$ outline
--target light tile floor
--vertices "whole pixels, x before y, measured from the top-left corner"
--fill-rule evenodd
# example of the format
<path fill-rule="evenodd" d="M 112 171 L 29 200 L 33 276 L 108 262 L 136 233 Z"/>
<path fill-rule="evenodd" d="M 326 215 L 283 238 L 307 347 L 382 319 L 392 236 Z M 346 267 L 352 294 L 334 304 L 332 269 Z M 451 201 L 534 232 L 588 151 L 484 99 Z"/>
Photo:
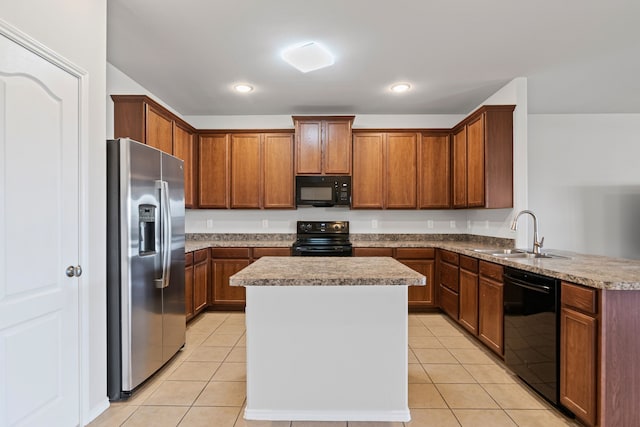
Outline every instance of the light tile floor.
<path fill-rule="evenodd" d="M 467 337 L 456 324 L 441 314 L 409 314 L 409 404 L 412 420 L 406 423 L 338 422 L 265 422 L 247 421 L 243 419 L 246 390 L 245 318 L 243 313 L 204 313 L 187 325 L 186 347 L 127 401 L 111 403 L 111 407 L 89 425 L 93 427 L 117 426 L 299 427 L 459 427 L 510 426 L 533 427 L 577 426 L 575 422 L 564 417 L 507 371 L 498 359 L 474 339 Z"/>

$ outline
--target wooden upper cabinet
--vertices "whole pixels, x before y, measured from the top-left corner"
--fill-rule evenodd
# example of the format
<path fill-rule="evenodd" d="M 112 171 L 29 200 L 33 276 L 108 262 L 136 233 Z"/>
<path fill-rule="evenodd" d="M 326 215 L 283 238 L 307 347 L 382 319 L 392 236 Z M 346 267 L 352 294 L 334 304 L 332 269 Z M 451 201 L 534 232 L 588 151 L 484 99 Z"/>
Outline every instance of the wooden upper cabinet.
<path fill-rule="evenodd" d="M 392 209 L 415 209 L 417 205 L 417 155 L 419 134 L 410 132 L 371 132 L 354 134 L 353 151 L 352 208 L 375 209 L 387 208 Z"/>
<path fill-rule="evenodd" d="M 296 175 L 326 174 L 331 175 L 351 175 L 351 154 L 352 150 L 351 127 L 354 116 L 318 116 L 314 117 L 304 116 L 294 116 L 296 153 Z"/>
<path fill-rule="evenodd" d="M 418 157 L 418 208 L 425 209 L 439 209 L 451 207 L 451 159 L 450 138 L 448 133 L 423 133 L 419 142 Z"/>
<path fill-rule="evenodd" d="M 230 208 L 229 188 L 230 178 L 230 136 L 227 134 L 217 134 L 207 135 L 199 134 L 198 153 L 198 204 L 200 208 Z"/>
<path fill-rule="evenodd" d="M 387 133 L 385 144 L 385 178 L 386 182 L 385 189 L 385 208 L 408 209 L 414 209 L 417 205 L 417 153 L 418 133 L 402 132 L 404 133 Z"/>
<path fill-rule="evenodd" d="M 453 174 L 452 178 L 453 190 L 453 208 L 467 207 L 467 129 L 465 125 L 460 129 L 452 134 L 452 154 Z"/>
<path fill-rule="evenodd" d="M 483 106 L 467 118 L 453 130 L 453 204 L 454 208 L 474 207 L 497 208 L 508 208 L 513 206 L 513 113 L 515 106 L 511 105 L 497 106 Z"/>
<path fill-rule="evenodd" d="M 276 134 L 264 133 L 262 142 L 263 146 L 262 154 L 263 170 L 262 182 L 263 188 L 263 195 L 262 208 L 291 209 L 295 207 L 294 170 L 293 143 L 293 135 L 289 134 Z"/>
<path fill-rule="evenodd" d="M 384 207 L 384 133 L 359 133 L 354 135 L 353 140 L 353 165 L 352 188 L 352 208 L 375 209 L 380 209 Z"/>
<path fill-rule="evenodd" d="M 175 123 L 173 130 L 173 147 L 174 155 L 184 161 L 184 184 L 185 208 L 192 208 L 197 207 L 197 192 L 196 188 L 197 178 L 195 175 L 196 155 L 195 143 L 196 145 L 195 135 L 188 129 L 179 124 Z"/>
<path fill-rule="evenodd" d="M 484 172 L 485 170 L 484 115 L 480 115 L 476 120 L 467 125 L 467 207 L 480 207 L 484 206 Z"/>
<path fill-rule="evenodd" d="M 146 137 L 145 141 L 147 145 L 157 148 L 162 151 L 171 154 L 173 153 L 173 124 L 171 118 L 158 109 L 148 104 L 146 106 L 147 110 L 146 114 L 147 118 L 146 131 Z"/>
<path fill-rule="evenodd" d="M 323 124 L 323 140 L 324 144 L 323 163 L 323 169 L 325 174 L 331 174 L 350 175 L 352 162 L 351 160 L 352 152 L 352 134 L 351 125 L 354 117 L 344 119 L 336 119 L 326 120 Z"/>
<path fill-rule="evenodd" d="M 262 196 L 261 183 L 261 134 L 231 134 L 231 208 L 261 208 L 260 202 Z"/>
<path fill-rule="evenodd" d="M 111 97 L 114 102 L 114 138 L 130 138 L 139 142 L 152 146 L 170 154 L 174 154 L 174 131 L 175 125 L 180 125 L 184 129 L 194 134 L 195 129 L 164 107 L 145 95 L 112 95 Z"/>
<path fill-rule="evenodd" d="M 293 135 L 289 133 L 233 133 L 229 135 L 230 142 L 231 174 L 229 182 L 230 208 L 252 209 L 261 208 L 294 209 L 295 205 L 293 142 Z"/>

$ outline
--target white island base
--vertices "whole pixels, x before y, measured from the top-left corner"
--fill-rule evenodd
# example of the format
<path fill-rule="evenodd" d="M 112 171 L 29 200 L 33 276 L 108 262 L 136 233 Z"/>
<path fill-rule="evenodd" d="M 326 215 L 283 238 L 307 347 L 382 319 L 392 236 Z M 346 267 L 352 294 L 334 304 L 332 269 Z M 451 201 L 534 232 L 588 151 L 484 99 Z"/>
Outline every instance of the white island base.
<path fill-rule="evenodd" d="M 409 422 L 408 389 L 407 286 L 246 286 L 247 366 L 247 402 L 244 418 L 250 420 L 369 421 Z"/>

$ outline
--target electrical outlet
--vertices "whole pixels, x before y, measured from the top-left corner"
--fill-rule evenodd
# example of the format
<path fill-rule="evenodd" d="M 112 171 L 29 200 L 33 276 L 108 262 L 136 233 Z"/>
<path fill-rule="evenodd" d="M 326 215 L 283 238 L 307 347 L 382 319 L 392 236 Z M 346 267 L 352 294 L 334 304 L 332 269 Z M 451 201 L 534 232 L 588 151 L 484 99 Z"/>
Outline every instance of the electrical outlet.
<path fill-rule="evenodd" d="M 427 222 L 427 226 L 429 229 L 433 229 L 434 228 L 434 224 L 433 220 L 428 220 Z"/>
<path fill-rule="evenodd" d="M 485 223 L 485 229 L 489 229 L 489 220 L 486 220 Z"/>
<path fill-rule="evenodd" d="M 372 229 L 377 229 L 378 227 L 378 220 L 374 219 L 371 221 L 371 225 Z"/>
<path fill-rule="evenodd" d="M 469 229 L 470 231 L 471 227 L 471 220 L 467 220 L 467 229 Z"/>
<path fill-rule="evenodd" d="M 210 229 L 213 228 L 213 221 L 212 219 L 208 219 L 207 221 L 206 219 L 206 227 Z"/>
<path fill-rule="evenodd" d="M 456 229 L 456 221 L 454 220 L 450 220 L 450 228 L 454 229 L 455 227 Z"/>
<path fill-rule="evenodd" d="M 262 227 L 263 229 L 267 229 L 269 227 L 269 223 L 268 219 L 263 219 L 262 222 Z"/>

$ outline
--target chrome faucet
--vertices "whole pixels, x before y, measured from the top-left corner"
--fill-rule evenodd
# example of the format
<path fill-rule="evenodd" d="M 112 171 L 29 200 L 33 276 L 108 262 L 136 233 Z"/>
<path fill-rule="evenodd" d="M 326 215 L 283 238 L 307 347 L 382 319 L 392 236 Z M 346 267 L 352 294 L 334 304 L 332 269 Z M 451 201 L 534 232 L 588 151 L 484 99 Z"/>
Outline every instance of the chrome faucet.
<path fill-rule="evenodd" d="M 538 240 L 537 219 L 535 215 L 532 211 L 528 210 L 521 210 L 514 219 L 511 225 L 511 230 L 516 231 L 517 229 L 517 222 L 519 217 L 523 214 L 529 214 L 533 219 L 534 230 L 533 241 L 533 254 L 540 254 L 540 249 L 543 247 L 544 237 L 540 240 Z"/>

